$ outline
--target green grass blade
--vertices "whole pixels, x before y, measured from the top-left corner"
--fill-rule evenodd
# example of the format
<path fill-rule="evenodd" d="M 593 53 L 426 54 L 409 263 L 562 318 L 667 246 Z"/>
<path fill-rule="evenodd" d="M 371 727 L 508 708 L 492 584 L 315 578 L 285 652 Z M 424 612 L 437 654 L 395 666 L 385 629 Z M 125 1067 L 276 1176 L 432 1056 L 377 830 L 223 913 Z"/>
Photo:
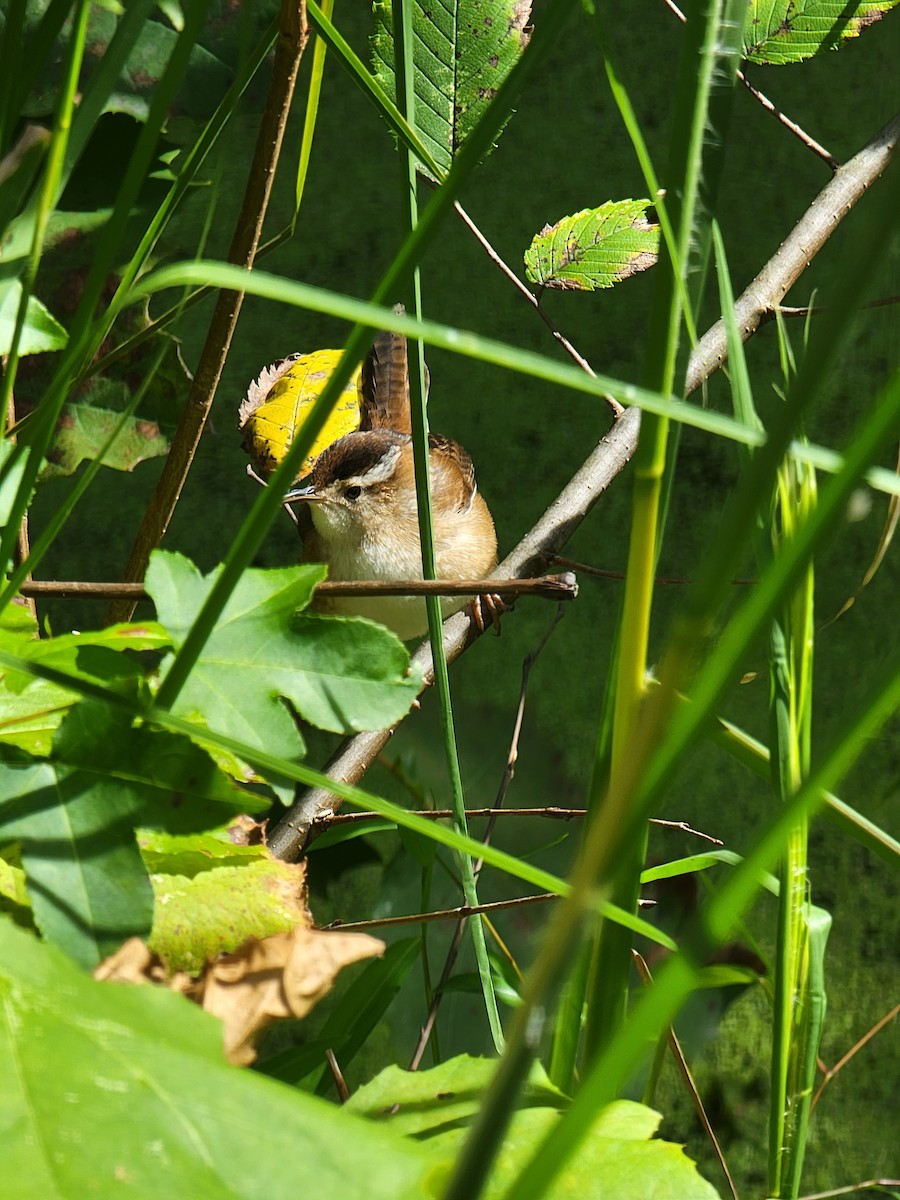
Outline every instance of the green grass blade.
<path fill-rule="evenodd" d="M 426 372 L 423 342 L 419 339 L 411 343 L 410 402 L 418 518 L 424 579 L 437 578 L 431 483 L 429 461 Z M 428 596 L 425 602 L 433 656 L 435 684 L 439 698 L 444 749 L 450 782 L 455 824 L 460 833 L 467 834 L 466 806 L 457 746 L 447 661 L 442 638 L 442 616 L 439 596 Z M 399 110 L 412 125 L 416 125 L 413 10 L 410 0 L 392 0 L 397 97 Z M 498 1053 L 503 1050 L 503 1035 L 486 944 L 483 917 L 477 915 L 468 922 L 492 1040 Z M 401 153 L 400 183 L 403 227 L 411 236 L 418 221 L 416 156 L 408 149 Z M 463 854 L 459 859 L 464 897 L 467 905 L 475 907 L 479 904 L 472 857 Z M 422 317 L 421 276 L 417 267 L 413 277 L 413 308 L 418 319 Z"/>
<path fill-rule="evenodd" d="M 781 852 L 792 825 L 814 813 L 823 792 L 836 783 L 889 716 L 900 706 L 900 655 L 895 655 L 874 685 L 867 687 L 863 703 L 853 707 L 842 737 L 802 787 L 767 823 L 746 859 L 731 873 L 700 914 L 692 920 L 680 942 L 680 952 L 661 967 L 652 986 L 642 994 L 618 1036 L 594 1063 L 577 1096 L 550 1136 L 546 1138 L 505 1195 L 503 1200 L 540 1200 L 564 1164 L 576 1154 L 581 1141 L 588 1131 L 598 1109 L 612 1100 L 618 1088 L 644 1055 L 647 1044 L 654 1041 L 671 1022 L 679 1008 L 701 979 L 702 965 L 718 945 L 725 941 L 756 893 L 760 875 L 772 865 Z"/>

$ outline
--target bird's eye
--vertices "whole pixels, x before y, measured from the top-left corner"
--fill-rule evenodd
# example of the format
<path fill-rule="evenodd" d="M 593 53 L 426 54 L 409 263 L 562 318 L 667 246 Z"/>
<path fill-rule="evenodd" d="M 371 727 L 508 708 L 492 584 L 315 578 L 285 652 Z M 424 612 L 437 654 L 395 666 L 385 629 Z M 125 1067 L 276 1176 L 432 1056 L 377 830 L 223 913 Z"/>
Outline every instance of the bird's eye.
<path fill-rule="evenodd" d="M 352 485 L 346 489 L 344 494 L 347 499 L 352 501 L 356 499 L 361 495 L 362 489 L 359 485 Z"/>

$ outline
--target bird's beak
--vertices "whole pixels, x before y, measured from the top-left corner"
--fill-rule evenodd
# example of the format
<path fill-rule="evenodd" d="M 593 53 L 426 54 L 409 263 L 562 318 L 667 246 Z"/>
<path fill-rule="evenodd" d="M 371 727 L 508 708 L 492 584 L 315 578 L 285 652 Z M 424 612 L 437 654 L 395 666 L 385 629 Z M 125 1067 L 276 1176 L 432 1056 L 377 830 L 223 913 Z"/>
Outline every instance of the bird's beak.
<path fill-rule="evenodd" d="M 293 489 L 284 496 L 283 501 L 286 505 L 297 501 L 317 502 L 321 499 L 311 484 L 306 486 Z"/>

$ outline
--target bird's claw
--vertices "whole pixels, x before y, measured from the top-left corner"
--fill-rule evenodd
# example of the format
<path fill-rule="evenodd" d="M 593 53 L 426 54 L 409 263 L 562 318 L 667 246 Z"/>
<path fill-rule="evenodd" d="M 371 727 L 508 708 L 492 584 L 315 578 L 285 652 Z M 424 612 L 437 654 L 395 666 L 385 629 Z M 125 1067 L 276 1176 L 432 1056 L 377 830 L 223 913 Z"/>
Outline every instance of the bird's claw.
<path fill-rule="evenodd" d="M 500 636 L 501 630 L 500 617 L 503 612 L 511 610 L 511 606 L 506 603 L 500 595 L 492 593 L 488 593 L 475 596 L 472 602 L 472 614 L 474 622 L 480 633 L 484 633 L 489 621 L 492 626 L 496 636 Z"/>

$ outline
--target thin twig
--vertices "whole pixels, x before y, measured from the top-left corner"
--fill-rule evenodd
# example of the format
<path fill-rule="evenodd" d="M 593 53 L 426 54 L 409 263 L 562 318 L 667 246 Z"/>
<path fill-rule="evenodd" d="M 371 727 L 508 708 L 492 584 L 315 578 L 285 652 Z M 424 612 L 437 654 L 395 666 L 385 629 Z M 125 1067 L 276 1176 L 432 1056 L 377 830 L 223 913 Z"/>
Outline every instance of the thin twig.
<path fill-rule="evenodd" d="M 458 580 L 324 581 L 316 586 L 314 592 L 329 596 L 401 596 L 410 595 L 473 596 L 487 593 L 511 597 L 530 596 L 559 601 L 569 601 L 577 598 L 578 588 L 574 575 L 567 573 L 517 580 Z M 141 584 L 74 581 L 30 581 L 20 588 L 22 595 L 30 597 L 49 596 L 60 598 L 106 598 L 138 601 L 152 599 Z"/>
<path fill-rule="evenodd" d="M 522 296 L 536 312 L 558 342 L 578 366 L 593 378 L 596 374 L 588 362 L 557 327 L 528 286 L 522 281 L 500 255 L 460 203 L 456 202 L 454 206 L 458 214 L 476 238 L 490 258 L 513 284 Z M 625 409 L 610 394 L 605 397 L 615 417 L 620 416 Z"/>
<path fill-rule="evenodd" d="M 552 560 L 555 565 L 565 566 L 573 571 L 580 572 L 599 578 L 624 581 L 625 573 L 594 567 L 560 555 L 554 555 Z M 656 576 L 653 582 L 665 585 L 688 585 L 693 582 L 689 577 Z M 734 579 L 730 582 L 734 585 L 751 585 L 759 582 L 754 579 Z"/>
<path fill-rule="evenodd" d="M 891 1187 L 900 1187 L 900 1179 L 881 1178 L 868 1180 L 841 1187 L 799 1197 L 798 1200 L 827 1200 L 832 1197 L 850 1194 L 863 1189 Z"/>
<path fill-rule="evenodd" d="M 498 817 L 522 817 L 569 821 L 582 818 L 587 814 L 584 808 L 563 808 L 555 806 L 529 808 L 486 808 L 465 810 L 467 821 Z M 326 814 L 313 825 L 310 835 L 310 842 L 332 827 L 357 824 L 375 820 L 384 820 L 379 813 L 357 810 L 356 812 Z M 695 829 L 686 822 L 651 818 L 650 823 L 660 826 L 679 830 L 719 846 L 723 845 L 722 840 L 706 833 Z M 452 820 L 454 815 L 450 809 L 423 809 L 416 814 L 424 819 L 439 820 Z"/>
<path fill-rule="evenodd" d="M 143 520 L 123 574 L 124 581 L 135 582 L 143 580 L 150 554 L 164 538 L 185 482 L 213 402 L 243 302 L 244 293 L 221 290 L 185 405 L 158 483 Z M 230 263 L 250 268 L 254 263 L 274 179 L 302 55 L 308 40 L 305 0 L 282 0 L 279 30 L 269 92 L 260 125 L 255 152 L 228 257 Z M 118 599 L 108 606 L 107 623 L 129 620 L 134 610 L 134 601 Z"/>
<path fill-rule="evenodd" d="M 811 1102 L 810 1113 L 814 1109 L 827 1085 L 858 1052 L 891 1021 L 900 1013 L 900 1004 L 897 1004 L 855 1043 L 832 1068 L 826 1070 L 823 1078 Z"/>
<path fill-rule="evenodd" d="M 839 162 L 809 134 L 777 108 L 772 101 L 751 84 L 743 73 L 738 69 L 737 78 L 766 111 L 770 113 L 810 150 L 825 161 L 832 171 L 838 170 Z M 682 23 L 686 23 L 686 17 L 672 0 L 664 0 L 665 4 Z"/>
<path fill-rule="evenodd" d="M 793 307 L 778 305 L 777 314 L 789 318 L 803 318 L 813 315 L 819 315 L 827 311 L 827 306 L 807 306 Z M 859 307 L 866 309 L 900 305 L 900 295 L 892 295 L 867 302 Z"/>
<path fill-rule="evenodd" d="M 688 1089 L 695 1107 L 723 1171 L 734 1200 L 741 1200 L 717 1137 L 707 1114 L 692 1074 L 681 1047 L 680 1042 L 672 1026 L 670 1026 L 667 1035 L 669 1047 L 678 1069 Z M 633 959 L 644 985 L 649 987 L 652 983 L 652 976 L 646 961 L 638 951 L 632 949 Z"/>
<path fill-rule="evenodd" d="M 852 158 L 838 169 L 834 176 L 816 197 L 776 252 L 735 303 L 734 316 L 742 341 L 747 341 L 765 321 L 773 319 L 784 297 L 806 269 L 844 218 L 886 169 L 896 151 L 900 130 L 900 115 L 896 115 Z M 685 394 L 690 395 L 724 364 L 728 354 L 726 328 L 720 319 L 702 337 L 692 353 L 688 365 Z"/>
<path fill-rule="evenodd" d="M 462 924 L 471 916 L 553 900 L 559 898 L 556 893 L 545 893 L 476 905 L 463 905 L 451 909 L 431 910 L 427 912 L 354 922 L 345 922 L 338 919 L 323 928 L 328 930 L 354 931 L 387 927 L 429 923 L 433 921 L 456 920 Z M 442 983 L 447 981 L 442 972 Z M 440 993 L 436 991 L 436 999 Z"/>
<path fill-rule="evenodd" d="M 346 1103 L 350 1096 L 350 1093 L 339 1065 L 335 1056 L 331 1048 L 327 1048 L 325 1052 L 327 1062 L 332 1074 L 335 1085 L 341 1104 Z"/>
<path fill-rule="evenodd" d="M 514 775 L 518 752 L 518 745 L 523 721 L 528 680 L 532 668 L 564 614 L 564 609 L 559 606 L 553 620 L 537 645 L 525 658 L 523 662 L 518 705 L 507 760 L 495 803 L 495 810 L 490 817 L 481 841 L 486 846 L 490 844 L 503 803 Z M 433 1030 L 444 993 L 440 986 L 433 995 L 429 1012 L 411 1061 L 410 1070 L 416 1070 L 421 1061 Z M 465 925 L 465 917 L 461 917 L 454 932 L 441 975 L 442 983 L 449 979 L 457 958 Z M 473 867 L 473 876 L 477 882 L 484 865 L 484 858 L 480 857 Z"/>
<path fill-rule="evenodd" d="M 582 818 L 586 815 L 586 810 L 581 808 L 563 808 L 554 806 L 535 808 L 492 808 L 466 809 L 467 821 L 498 816 L 509 817 L 535 817 L 566 821 Z M 357 811 L 349 813 L 337 813 L 324 816 L 315 826 L 316 833 L 335 826 L 350 825 L 374 819 L 382 819 L 378 813 Z M 452 820 L 454 815 L 451 809 L 423 809 L 416 814 L 422 818 L 434 820 Z"/>

